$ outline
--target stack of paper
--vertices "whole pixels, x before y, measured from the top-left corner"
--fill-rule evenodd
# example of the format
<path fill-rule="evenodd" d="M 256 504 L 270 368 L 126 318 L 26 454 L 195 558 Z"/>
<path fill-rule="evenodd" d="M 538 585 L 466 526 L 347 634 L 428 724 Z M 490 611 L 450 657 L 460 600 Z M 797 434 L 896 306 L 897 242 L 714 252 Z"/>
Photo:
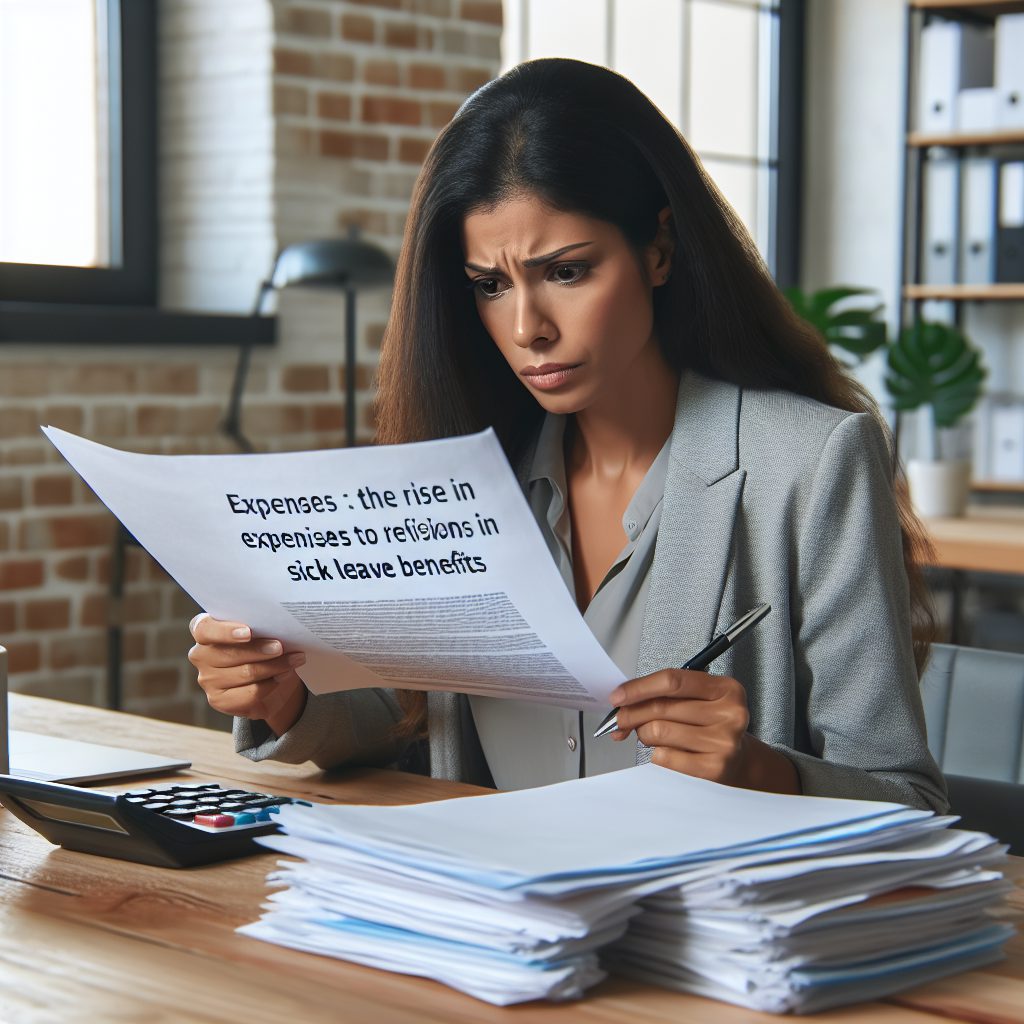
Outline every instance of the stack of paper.
<path fill-rule="evenodd" d="M 605 953 L 605 964 L 620 973 L 677 989 L 707 995 L 768 1012 L 808 1012 L 886 994 L 993 960 L 1013 929 L 997 922 L 987 913 L 1012 887 L 992 866 L 1003 858 L 1006 849 L 984 834 L 946 829 L 907 838 L 867 852 L 794 858 L 778 862 L 722 862 L 713 875 L 683 881 L 642 901 L 644 912 L 634 919 L 626 936 Z"/>
<path fill-rule="evenodd" d="M 240 930 L 257 938 L 395 971 L 431 977 L 495 1004 L 576 997 L 604 976 L 598 953 L 608 967 L 654 982 L 766 1009 L 815 1009 L 887 992 L 994 958 L 1011 931 L 984 913 L 1006 888 L 991 866 L 1004 851 L 989 836 L 948 830 L 951 820 L 895 804 L 762 794 L 717 785 L 649 765 L 597 777 L 529 790 L 404 807 L 285 806 L 280 813 L 284 832 L 260 841 L 303 860 L 281 863 L 269 881 L 287 887 L 271 895 L 260 920 Z"/>

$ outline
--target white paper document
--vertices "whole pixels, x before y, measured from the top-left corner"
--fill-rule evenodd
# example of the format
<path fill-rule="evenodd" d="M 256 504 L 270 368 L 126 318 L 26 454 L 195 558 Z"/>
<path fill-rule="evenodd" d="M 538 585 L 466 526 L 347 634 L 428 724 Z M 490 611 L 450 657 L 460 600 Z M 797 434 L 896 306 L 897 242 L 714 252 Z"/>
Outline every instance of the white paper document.
<path fill-rule="evenodd" d="M 49 426 L 43 432 L 142 546 L 213 617 L 248 623 L 256 636 L 273 637 L 308 656 L 299 676 L 314 693 L 392 685 L 522 699 L 576 708 L 608 706 L 608 694 L 626 678 L 592 636 L 566 588 L 493 431 L 419 444 L 275 454 L 168 456 L 121 452 Z"/>

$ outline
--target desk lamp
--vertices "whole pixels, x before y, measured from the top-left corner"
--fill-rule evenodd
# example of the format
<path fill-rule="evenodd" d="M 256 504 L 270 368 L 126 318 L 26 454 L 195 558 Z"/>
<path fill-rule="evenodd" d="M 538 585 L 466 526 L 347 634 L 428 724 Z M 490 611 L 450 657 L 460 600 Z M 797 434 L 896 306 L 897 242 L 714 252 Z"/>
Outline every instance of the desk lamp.
<path fill-rule="evenodd" d="M 269 277 L 259 285 L 252 316 L 261 316 L 265 299 L 272 291 L 291 286 L 343 289 L 345 293 L 346 442 L 349 447 L 356 445 L 356 293 L 360 288 L 388 286 L 393 278 L 394 268 L 391 260 L 384 251 L 359 237 L 357 228 L 353 226 L 347 237 L 296 243 L 285 247 L 277 257 Z M 241 429 L 241 404 L 252 351 L 252 343 L 244 343 L 240 350 L 227 411 L 221 429 L 246 453 L 254 448 Z"/>

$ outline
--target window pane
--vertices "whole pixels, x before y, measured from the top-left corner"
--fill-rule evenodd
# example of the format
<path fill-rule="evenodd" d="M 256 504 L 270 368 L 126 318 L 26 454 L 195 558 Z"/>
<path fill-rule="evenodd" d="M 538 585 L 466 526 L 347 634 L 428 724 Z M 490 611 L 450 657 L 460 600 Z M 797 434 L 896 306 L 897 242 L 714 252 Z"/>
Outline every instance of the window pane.
<path fill-rule="evenodd" d="M 604 65 L 607 60 L 608 49 L 607 30 L 607 0 L 529 0 L 528 14 L 527 49 L 530 59 L 542 57 L 568 57 Z"/>
<path fill-rule="evenodd" d="M 687 134 L 690 142 L 698 150 L 720 154 L 753 157 L 758 153 L 758 87 L 759 13 L 757 8 L 693 0 L 690 6 L 689 42 L 690 78 L 688 92 Z"/>
<path fill-rule="evenodd" d="M 744 165 L 701 157 L 704 167 L 753 237 L 757 238 L 757 213 L 758 171 L 755 165 Z"/>
<path fill-rule="evenodd" d="M 767 262 L 771 263 L 770 256 L 778 249 L 774 235 L 777 229 L 775 211 L 777 207 L 778 170 L 763 164 L 756 169 L 757 188 L 756 230 L 752 229 L 757 247 Z"/>
<path fill-rule="evenodd" d="M 682 128 L 683 62 L 681 58 L 684 6 L 676 0 L 615 0 L 613 28 L 613 57 L 615 70 L 632 80 L 661 110 L 676 126 Z"/>
<path fill-rule="evenodd" d="M 107 111 L 106 76 L 97 74 L 100 63 L 106 64 L 106 46 L 98 44 L 96 0 L 0 0 L 0 261 L 73 266 L 109 266 L 107 123 L 98 111 Z"/>

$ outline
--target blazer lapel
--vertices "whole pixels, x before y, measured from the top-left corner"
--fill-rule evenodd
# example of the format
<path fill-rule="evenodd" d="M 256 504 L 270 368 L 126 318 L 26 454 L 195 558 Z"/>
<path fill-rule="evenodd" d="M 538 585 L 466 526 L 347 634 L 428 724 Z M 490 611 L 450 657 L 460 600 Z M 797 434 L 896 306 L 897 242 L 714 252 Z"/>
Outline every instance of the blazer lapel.
<path fill-rule="evenodd" d="M 738 466 L 738 430 L 742 390 L 735 385 L 688 372 L 681 378 L 664 498 L 647 605 L 638 653 L 638 676 L 666 668 L 679 666 L 713 638 L 729 566 L 734 526 L 746 473 Z"/>

